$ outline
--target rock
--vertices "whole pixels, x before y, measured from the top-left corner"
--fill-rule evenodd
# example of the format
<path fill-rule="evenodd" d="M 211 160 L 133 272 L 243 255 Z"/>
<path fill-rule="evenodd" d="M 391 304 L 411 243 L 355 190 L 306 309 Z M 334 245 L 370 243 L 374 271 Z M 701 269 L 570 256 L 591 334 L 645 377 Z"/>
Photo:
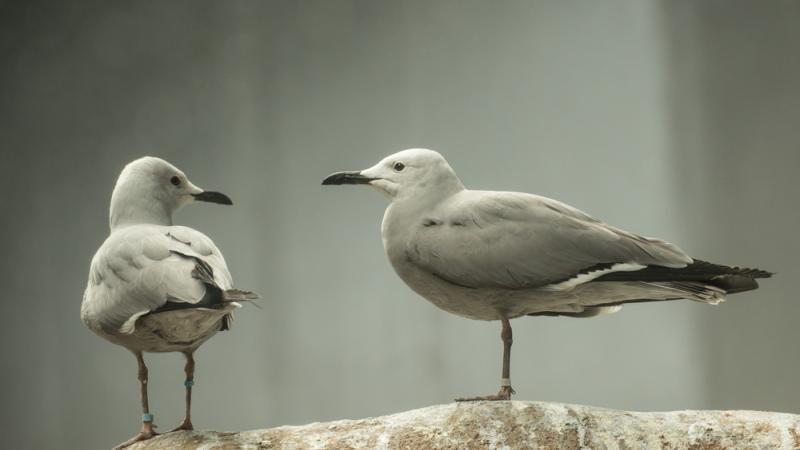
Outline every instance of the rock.
<path fill-rule="evenodd" d="M 567 449 L 800 449 L 800 415 L 749 411 L 680 411 L 659 413 L 618 411 L 594 407 L 541 402 L 511 401 L 496 402 L 456 403 L 429 407 L 376 418 L 349 420 L 239 432 L 194 431 L 168 433 L 130 447 L 137 450 L 150 449 L 290 449 L 513 449 L 534 448 Z"/>

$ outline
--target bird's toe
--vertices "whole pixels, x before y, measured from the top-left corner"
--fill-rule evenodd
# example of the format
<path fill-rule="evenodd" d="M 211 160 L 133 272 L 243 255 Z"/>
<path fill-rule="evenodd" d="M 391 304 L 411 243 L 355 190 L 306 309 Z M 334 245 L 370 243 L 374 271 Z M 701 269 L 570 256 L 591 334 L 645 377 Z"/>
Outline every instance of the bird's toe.
<path fill-rule="evenodd" d="M 118 445 L 113 450 L 123 449 L 132 445 L 138 442 L 144 441 L 152 438 L 160 434 L 154 431 L 155 426 L 150 423 L 146 423 L 142 428 L 139 433 L 130 439 Z"/>
<path fill-rule="evenodd" d="M 455 401 L 460 402 L 491 401 L 511 400 L 511 395 L 515 393 L 515 392 L 511 386 L 502 386 L 497 394 L 489 395 L 485 396 L 469 397 L 456 398 Z"/>
<path fill-rule="evenodd" d="M 185 419 L 181 425 L 171 430 L 171 432 L 182 431 L 190 431 L 194 430 L 191 420 L 187 419 Z"/>

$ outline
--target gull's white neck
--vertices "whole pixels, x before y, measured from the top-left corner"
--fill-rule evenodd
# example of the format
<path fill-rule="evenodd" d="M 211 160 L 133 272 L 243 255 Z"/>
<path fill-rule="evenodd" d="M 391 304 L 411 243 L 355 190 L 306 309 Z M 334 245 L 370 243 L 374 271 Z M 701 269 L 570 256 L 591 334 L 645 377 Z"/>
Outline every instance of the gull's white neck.
<path fill-rule="evenodd" d="M 416 231 L 417 227 L 421 226 L 426 219 L 438 219 L 430 216 L 437 206 L 466 190 L 458 179 L 454 178 L 451 182 L 440 184 L 435 187 L 417 191 L 415 195 L 405 195 L 395 197 L 385 212 L 381 228 L 381 232 L 384 246 L 387 251 L 395 245 L 404 245 Z"/>
<path fill-rule="evenodd" d="M 122 186 L 117 185 L 112 195 L 110 209 L 110 228 L 112 232 L 117 229 L 127 226 L 141 224 L 150 224 L 170 226 L 173 224 L 172 217 L 172 209 L 165 203 L 156 199 L 149 195 L 143 195 L 135 189 L 126 189 Z"/>

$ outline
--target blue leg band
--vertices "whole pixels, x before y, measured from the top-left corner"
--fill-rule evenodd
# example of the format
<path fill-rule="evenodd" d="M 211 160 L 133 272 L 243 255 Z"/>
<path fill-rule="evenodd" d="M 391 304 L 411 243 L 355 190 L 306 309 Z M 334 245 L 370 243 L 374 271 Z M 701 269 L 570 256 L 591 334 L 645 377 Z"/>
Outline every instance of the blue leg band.
<path fill-rule="evenodd" d="M 142 421 L 145 422 L 150 422 L 152 423 L 154 419 L 154 415 L 149 413 L 144 413 L 142 416 Z"/>
<path fill-rule="evenodd" d="M 185 387 L 189 388 L 193 386 L 195 381 L 187 379 L 184 383 Z"/>

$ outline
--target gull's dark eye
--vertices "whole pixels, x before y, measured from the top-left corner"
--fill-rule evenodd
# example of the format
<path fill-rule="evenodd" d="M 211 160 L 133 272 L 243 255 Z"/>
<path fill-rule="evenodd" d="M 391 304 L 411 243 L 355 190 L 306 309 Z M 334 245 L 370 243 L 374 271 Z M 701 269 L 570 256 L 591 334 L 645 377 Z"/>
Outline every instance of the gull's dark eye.
<path fill-rule="evenodd" d="M 398 172 L 402 171 L 405 167 L 405 165 L 401 162 L 397 162 L 393 165 L 393 169 Z"/>
<path fill-rule="evenodd" d="M 170 182 L 175 186 L 179 186 L 181 183 L 181 181 L 179 177 L 177 176 L 173 176 L 172 178 L 171 176 Z"/>

